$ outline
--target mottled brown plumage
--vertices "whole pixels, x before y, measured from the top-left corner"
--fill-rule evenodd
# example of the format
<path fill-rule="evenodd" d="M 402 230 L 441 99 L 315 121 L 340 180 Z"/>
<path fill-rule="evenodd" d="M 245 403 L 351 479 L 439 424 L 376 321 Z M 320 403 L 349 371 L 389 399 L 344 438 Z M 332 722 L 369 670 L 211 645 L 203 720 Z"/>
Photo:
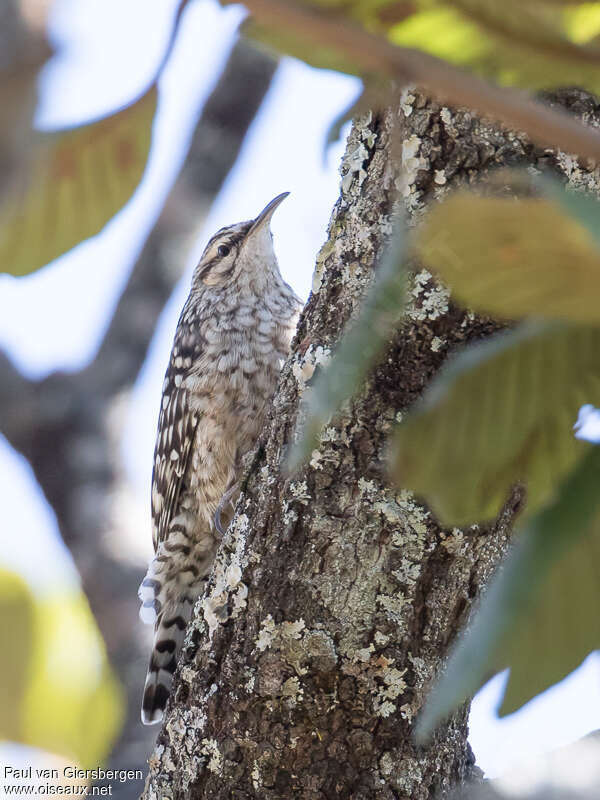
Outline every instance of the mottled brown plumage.
<path fill-rule="evenodd" d="M 281 277 L 273 248 L 269 225 L 272 214 L 287 193 L 276 197 L 256 219 L 219 230 L 209 241 L 195 271 L 189 296 L 181 314 L 163 387 L 152 482 L 152 515 L 155 556 L 140 589 L 142 620 L 155 624 L 155 640 L 144 691 L 142 719 L 147 725 L 160 720 L 167 701 L 185 629 L 196 599 L 203 589 L 213 561 L 219 536 L 218 526 L 229 522 L 237 493 L 242 459 L 255 445 L 294 332 L 301 303 Z"/>

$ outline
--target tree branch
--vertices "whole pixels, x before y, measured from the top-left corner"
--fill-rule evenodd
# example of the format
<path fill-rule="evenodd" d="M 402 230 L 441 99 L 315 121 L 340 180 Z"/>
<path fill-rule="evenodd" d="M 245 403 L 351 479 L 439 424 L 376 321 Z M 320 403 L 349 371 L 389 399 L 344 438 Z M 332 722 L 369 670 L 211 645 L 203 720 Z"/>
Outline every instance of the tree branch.
<path fill-rule="evenodd" d="M 245 4 L 260 22 L 299 33 L 320 46 L 338 50 L 365 72 L 383 73 L 405 84 L 416 83 L 441 102 L 468 107 L 527 134 L 536 143 L 573 153 L 600 161 L 600 134 L 557 109 L 551 109 L 520 91 L 499 88 L 464 72 L 447 62 L 418 50 L 398 47 L 381 37 L 369 33 L 341 19 L 295 3 L 278 0 L 246 0 Z"/>

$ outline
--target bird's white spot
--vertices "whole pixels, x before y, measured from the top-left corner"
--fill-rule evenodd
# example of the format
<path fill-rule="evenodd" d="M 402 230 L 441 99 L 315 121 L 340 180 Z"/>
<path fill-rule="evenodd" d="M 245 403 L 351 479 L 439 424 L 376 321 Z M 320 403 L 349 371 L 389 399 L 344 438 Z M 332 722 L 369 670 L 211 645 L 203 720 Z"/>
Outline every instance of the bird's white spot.
<path fill-rule="evenodd" d="M 145 624 L 152 625 L 156 622 L 156 613 L 153 607 L 150 607 L 142 605 L 140 608 L 139 613 L 140 620 Z"/>

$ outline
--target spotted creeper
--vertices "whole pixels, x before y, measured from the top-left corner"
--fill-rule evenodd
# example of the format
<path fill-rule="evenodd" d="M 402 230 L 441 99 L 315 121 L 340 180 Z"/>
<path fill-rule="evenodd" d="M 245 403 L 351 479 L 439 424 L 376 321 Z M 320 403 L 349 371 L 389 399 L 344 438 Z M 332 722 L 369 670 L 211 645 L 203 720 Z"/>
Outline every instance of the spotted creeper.
<path fill-rule="evenodd" d="M 269 220 L 286 195 L 275 197 L 255 219 L 220 229 L 209 241 L 194 272 L 190 294 L 181 313 L 165 377 L 155 450 L 151 498 L 154 556 L 140 590 L 142 621 L 154 624 L 155 635 L 142 701 L 142 720 L 146 725 L 160 721 L 171 689 L 178 656 L 195 601 L 204 589 L 223 528 L 229 523 L 238 493 L 242 459 L 254 448 L 296 327 L 301 302 L 281 277 L 272 242 Z"/>

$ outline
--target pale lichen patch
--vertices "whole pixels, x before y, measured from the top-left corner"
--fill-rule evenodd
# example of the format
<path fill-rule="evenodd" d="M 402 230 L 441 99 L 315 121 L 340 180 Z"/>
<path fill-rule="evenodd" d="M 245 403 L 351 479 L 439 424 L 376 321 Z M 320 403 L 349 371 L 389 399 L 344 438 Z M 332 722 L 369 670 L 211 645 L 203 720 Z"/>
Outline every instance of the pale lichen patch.
<path fill-rule="evenodd" d="M 251 693 L 255 690 L 256 684 L 256 676 L 251 670 L 247 668 L 246 673 L 248 677 L 246 683 L 244 684 L 244 688 L 247 693 Z"/>
<path fill-rule="evenodd" d="M 300 394 L 305 390 L 307 384 L 311 379 L 317 366 L 326 367 L 329 363 L 331 359 L 331 353 L 329 349 L 319 345 L 313 345 L 311 344 L 303 355 L 298 354 L 292 362 L 292 373 L 296 379 Z"/>
<path fill-rule="evenodd" d="M 447 126 L 452 126 L 453 122 L 452 115 L 448 107 L 443 107 L 440 112 L 440 117 L 443 123 Z"/>
<path fill-rule="evenodd" d="M 390 636 L 381 632 L 382 631 L 376 631 L 374 635 L 374 640 L 377 645 L 383 647 L 388 644 L 390 640 Z"/>
<path fill-rule="evenodd" d="M 319 450 L 316 449 L 311 452 L 311 458 L 309 463 L 312 468 L 316 470 L 322 470 L 323 468 L 322 459 L 323 461 L 323 456 Z"/>
<path fill-rule="evenodd" d="M 363 167 L 364 163 L 369 157 L 369 152 L 363 143 L 359 142 L 347 155 L 344 160 L 346 168 L 342 177 L 342 192 L 347 194 L 356 176 L 358 181 L 358 185 L 361 186 L 367 175 L 366 171 Z"/>
<path fill-rule="evenodd" d="M 464 533 L 459 528 L 454 528 L 451 533 L 448 534 L 441 531 L 441 537 L 442 539 L 441 544 L 448 553 L 457 556 L 463 553 L 466 549 L 466 545 Z"/>
<path fill-rule="evenodd" d="M 375 482 L 371 480 L 367 480 L 362 477 L 358 481 L 358 488 L 361 496 L 371 499 L 379 492 L 379 488 Z"/>
<path fill-rule="evenodd" d="M 262 787 L 262 783 L 259 765 L 257 760 L 255 759 L 253 763 L 253 767 L 251 773 L 251 778 L 253 787 L 256 792 Z"/>
<path fill-rule="evenodd" d="M 311 498 L 306 481 L 301 481 L 299 482 L 292 482 L 289 486 L 289 491 L 292 497 L 292 502 L 297 502 L 303 505 L 307 506 Z"/>
<path fill-rule="evenodd" d="M 281 696 L 289 700 L 291 705 L 294 706 L 302 700 L 304 692 L 298 677 L 292 676 L 284 682 L 281 688 Z"/>
<path fill-rule="evenodd" d="M 242 580 L 243 570 L 246 563 L 246 542 L 249 523 L 248 516 L 243 512 L 238 512 L 234 517 L 227 531 L 224 546 L 218 552 L 213 569 L 213 580 L 210 585 L 210 592 L 201 599 L 200 605 L 204 619 L 208 625 L 210 639 L 218 626 L 224 623 L 231 617 L 237 617 L 247 605 L 248 589 Z"/>
<path fill-rule="evenodd" d="M 342 179 L 341 186 L 343 195 L 351 191 L 355 178 L 358 187 L 362 186 L 367 174 L 364 166 L 369 156 L 369 151 L 373 149 L 378 135 L 370 128 L 373 119 L 371 110 L 355 121 L 353 133 L 349 139 L 348 146 L 340 167 Z"/>
<path fill-rule="evenodd" d="M 285 621 L 281 623 L 280 630 L 282 637 L 290 639 L 299 639 L 305 627 L 305 623 L 303 619 L 300 619 L 294 622 L 289 622 Z"/>
<path fill-rule="evenodd" d="M 412 289 L 409 293 L 409 302 L 407 308 L 407 314 L 413 319 L 421 321 L 437 319 L 447 313 L 449 305 L 450 291 L 445 287 L 434 280 L 432 274 L 424 268 L 414 276 Z"/>
<path fill-rule="evenodd" d="M 201 743 L 201 747 L 200 752 L 208 758 L 207 765 L 206 764 L 208 770 L 216 774 L 221 774 L 223 767 L 223 757 L 219 750 L 217 741 L 214 739 L 204 738 Z"/>
<path fill-rule="evenodd" d="M 276 624 L 270 614 L 262 623 L 256 646 L 257 651 L 265 652 L 268 648 L 272 653 L 280 654 L 282 661 L 293 668 L 297 676 L 303 676 L 308 672 L 307 664 L 311 663 L 317 671 L 332 669 L 337 664 L 338 658 L 334 643 L 330 636 L 324 631 L 306 629 L 304 620 L 288 621 Z M 275 688 L 275 693 L 280 697 L 283 690 L 281 686 L 275 687 L 276 681 L 271 683 Z M 297 691 L 294 696 L 299 699 Z M 289 683 L 288 690 L 293 686 Z"/>
<path fill-rule="evenodd" d="M 403 608 L 410 602 L 401 591 L 393 595 L 383 594 L 377 595 L 376 599 L 377 603 L 385 609 L 386 615 L 390 621 L 394 622 L 400 630 L 405 630 L 406 624 L 402 615 Z"/>
<path fill-rule="evenodd" d="M 336 427 L 326 426 L 321 433 L 320 438 L 320 443 L 339 443 L 344 446 L 349 446 L 350 440 L 345 430 L 338 430 Z"/>
<path fill-rule="evenodd" d="M 266 650 L 273 642 L 276 626 L 271 614 L 269 614 L 261 623 L 261 627 L 258 638 L 256 642 L 256 649 L 262 652 Z"/>
<path fill-rule="evenodd" d="M 409 117 L 413 112 L 413 108 L 416 97 L 414 93 L 414 86 L 407 86 L 401 91 L 399 107 L 405 117 Z"/>
<path fill-rule="evenodd" d="M 419 152 L 423 141 L 416 135 L 414 134 L 402 142 L 401 164 L 402 168 L 399 175 L 395 181 L 396 187 L 410 209 L 414 209 L 418 208 L 418 193 L 415 184 L 417 176 L 420 171 L 428 169 L 428 162 Z"/>
<path fill-rule="evenodd" d="M 375 651 L 375 647 L 370 643 L 369 647 L 356 650 L 353 655 L 353 659 L 367 664 L 370 660 L 372 655 Z"/>

